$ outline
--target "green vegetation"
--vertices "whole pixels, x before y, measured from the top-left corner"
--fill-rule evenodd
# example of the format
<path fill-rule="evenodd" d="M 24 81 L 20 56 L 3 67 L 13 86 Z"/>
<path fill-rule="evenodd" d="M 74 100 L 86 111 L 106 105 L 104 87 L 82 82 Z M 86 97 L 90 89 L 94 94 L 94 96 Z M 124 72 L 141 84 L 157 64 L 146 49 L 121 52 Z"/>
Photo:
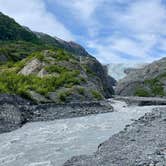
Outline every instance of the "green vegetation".
<path fill-rule="evenodd" d="M 22 41 L 0 41 L 0 55 L 2 55 L 6 57 L 7 59 L 7 61 L 11 61 L 15 62 L 20 60 L 26 57 L 34 52 L 39 51 L 45 48 L 44 46 L 39 45 L 28 42 Z"/>
<path fill-rule="evenodd" d="M 96 100 L 100 100 L 104 98 L 103 97 L 100 92 L 95 90 L 91 90 L 92 95 Z"/>
<path fill-rule="evenodd" d="M 83 87 L 88 79 L 84 75 L 90 78 L 96 74 L 86 65 L 83 65 L 84 72 L 80 65 L 79 58 L 75 55 L 85 54 L 80 51 L 80 49 L 85 50 L 80 47 L 76 47 L 71 44 L 73 43 L 62 42 L 48 35 L 40 33 L 33 33 L 27 28 L 21 26 L 9 17 L 0 13 L 0 93 L 16 94 L 25 97 L 31 97 L 30 91 L 33 91 L 47 97 L 49 92 L 55 92 L 58 96 L 59 102 L 64 102 L 68 99 L 67 97 L 73 94 L 77 94 L 80 98 L 85 96 L 87 90 Z M 27 76 L 19 73 L 24 66 L 28 65 L 33 59 L 41 60 L 42 64 L 34 73 Z M 92 91 L 90 96 L 98 100 L 102 99 L 103 96 L 97 91 Z M 39 71 L 48 71 L 46 72 L 40 72 L 42 78 L 38 76 Z M 66 89 L 62 92 L 61 89 Z"/>
<path fill-rule="evenodd" d="M 68 96 L 69 96 L 73 93 L 69 90 L 64 91 L 58 93 L 58 98 L 60 102 L 65 102 Z"/>
<path fill-rule="evenodd" d="M 135 95 L 138 96 L 146 97 L 153 96 L 151 97 L 156 96 L 165 96 L 164 88 L 162 83 L 161 80 L 162 79 L 165 77 L 166 77 L 166 76 L 165 72 L 164 74 L 162 74 L 153 79 L 149 79 L 144 81 L 145 86 L 148 87 L 148 90 L 142 87 L 138 87 L 135 92 Z"/>
<path fill-rule="evenodd" d="M 40 94 L 47 95 L 48 92 L 56 91 L 58 88 L 63 86 L 66 84 L 78 85 L 80 84 L 80 80 L 77 78 L 78 72 L 74 71 L 70 72 L 66 72 L 62 73 L 59 77 L 55 77 L 51 76 L 52 77 L 47 77 L 41 78 L 34 75 L 25 76 L 14 72 L 4 72 L 0 73 L 0 93 L 18 94 L 19 95 L 23 96 L 27 96 L 29 90 L 33 90 Z"/>
<path fill-rule="evenodd" d="M 45 67 L 45 69 L 49 74 L 54 73 L 63 73 L 69 71 L 66 67 L 61 66 L 57 65 L 52 65 Z"/>
<path fill-rule="evenodd" d="M 96 75 L 87 65 L 84 65 L 83 67 L 86 73 L 93 76 L 97 76 Z"/>
<path fill-rule="evenodd" d="M 1 21 L 0 28 L 0 40 L 19 40 L 28 41 L 34 43 L 39 43 L 39 41 L 36 35 L 35 35 L 31 32 L 27 30 L 21 26 L 17 23 L 16 23 L 14 19 L 12 19 L 9 17 L 1 13 L 0 14 L 0 23 Z"/>
<path fill-rule="evenodd" d="M 135 96 L 144 97 L 149 97 L 150 95 L 148 91 L 142 87 L 137 87 L 134 94 Z"/>
<path fill-rule="evenodd" d="M 160 81 L 160 79 L 159 81 L 156 77 L 156 79 L 146 80 L 145 83 L 147 85 L 150 87 L 151 91 L 150 94 L 151 92 L 152 96 L 164 96 L 164 89 L 162 83 Z"/>
<path fill-rule="evenodd" d="M 81 87 L 78 87 L 77 90 L 80 95 L 84 95 L 85 93 L 85 88 Z"/>

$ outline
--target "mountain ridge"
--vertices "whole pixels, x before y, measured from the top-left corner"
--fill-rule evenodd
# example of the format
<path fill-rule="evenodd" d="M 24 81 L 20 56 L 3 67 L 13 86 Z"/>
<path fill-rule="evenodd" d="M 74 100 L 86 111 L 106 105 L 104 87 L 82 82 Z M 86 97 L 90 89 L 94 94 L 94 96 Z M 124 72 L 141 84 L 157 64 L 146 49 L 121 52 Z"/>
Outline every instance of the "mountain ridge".
<path fill-rule="evenodd" d="M 38 103 L 57 102 L 64 102 L 92 100 L 100 100 L 109 97 L 111 97 L 114 92 L 111 84 L 110 86 L 111 79 L 104 67 L 81 46 L 74 42 L 68 42 L 51 36 L 46 34 L 32 31 L 27 27 L 23 27 L 17 23 L 11 18 L 1 13 L 0 16 L 0 44 L 0 59 L 1 63 L 0 68 L 0 93 L 6 93 L 20 95 L 24 97 L 27 97 Z M 7 28 L 7 32 L 3 30 Z M 30 36 L 33 36 L 32 41 Z M 3 36 L 1 36 L 3 31 Z"/>
<path fill-rule="evenodd" d="M 133 70 L 132 72 L 128 72 L 130 73 L 123 79 L 118 82 L 116 89 L 116 93 L 117 95 L 128 96 L 134 95 L 138 96 L 147 97 L 161 96 L 159 97 L 166 96 L 166 58 L 162 58 L 162 59 L 155 61 L 147 65 L 146 65 L 142 68 Z"/>

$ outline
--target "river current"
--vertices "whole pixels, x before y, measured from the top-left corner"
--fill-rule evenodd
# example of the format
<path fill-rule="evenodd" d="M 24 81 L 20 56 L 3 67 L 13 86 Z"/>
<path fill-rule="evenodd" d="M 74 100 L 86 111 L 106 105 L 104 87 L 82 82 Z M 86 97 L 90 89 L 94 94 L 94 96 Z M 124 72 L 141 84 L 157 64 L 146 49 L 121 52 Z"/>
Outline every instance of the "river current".
<path fill-rule="evenodd" d="M 21 128 L 17 130 L 13 131 L 9 133 L 5 133 L 0 135 L 0 166 L 61 166 L 67 160 L 76 155 L 87 154 L 91 154 L 97 150 L 97 146 L 104 141 L 114 134 L 124 129 L 125 125 L 132 123 L 133 120 L 137 119 L 142 116 L 146 113 L 150 111 L 157 106 L 146 106 L 142 107 L 136 106 L 127 106 L 125 102 L 113 100 L 109 100 L 111 101 L 115 111 L 110 113 L 101 114 L 83 117 L 50 121 L 51 122 L 39 122 L 29 123 L 25 125 Z"/>

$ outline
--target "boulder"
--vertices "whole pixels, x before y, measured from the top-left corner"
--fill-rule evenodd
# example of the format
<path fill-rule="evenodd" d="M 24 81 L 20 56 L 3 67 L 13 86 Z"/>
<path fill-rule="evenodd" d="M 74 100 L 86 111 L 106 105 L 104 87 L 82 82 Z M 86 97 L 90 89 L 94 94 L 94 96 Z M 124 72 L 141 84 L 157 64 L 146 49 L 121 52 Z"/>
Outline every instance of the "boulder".
<path fill-rule="evenodd" d="M 34 59 L 31 61 L 23 67 L 19 73 L 20 74 L 27 75 L 34 74 L 40 71 L 41 70 L 43 65 L 42 62 L 41 63 L 38 59 Z"/>

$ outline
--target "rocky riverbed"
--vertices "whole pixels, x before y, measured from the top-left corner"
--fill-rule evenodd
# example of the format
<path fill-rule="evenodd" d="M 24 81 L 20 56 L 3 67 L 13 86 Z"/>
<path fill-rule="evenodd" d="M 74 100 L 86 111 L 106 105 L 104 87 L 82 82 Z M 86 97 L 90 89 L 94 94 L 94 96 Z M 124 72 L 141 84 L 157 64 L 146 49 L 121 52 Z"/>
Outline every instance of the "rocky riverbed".
<path fill-rule="evenodd" d="M 0 111 L 0 133 L 7 132 L 11 131 L 20 127 L 24 124 L 28 122 L 44 121 L 48 121 L 58 119 L 70 118 L 84 116 L 95 114 L 104 113 L 113 111 L 113 107 L 112 107 L 110 102 L 105 101 L 95 102 L 80 102 L 76 103 L 60 104 L 51 103 L 45 104 L 36 104 L 36 105 L 27 100 L 23 99 L 18 96 L 14 95 L 7 95 L 4 94 L 0 95 L 0 106 L 1 104 Z"/>
<path fill-rule="evenodd" d="M 0 166 L 62 166 L 65 161 L 69 159 L 73 156 L 83 155 L 84 154 L 89 155 L 96 151 L 98 145 L 107 139 L 111 136 L 123 130 L 127 124 L 131 124 L 133 120 L 137 119 L 142 116 L 147 112 L 151 112 L 153 108 L 156 108 L 156 106 L 147 106 L 143 107 L 135 106 L 127 106 L 126 102 L 120 101 L 112 100 L 109 101 L 114 108 L 114 112 L 107 113 L 81 117 L 57 120 L 52 121 L 48 122 L 36 122 L 26 123 L 23 127 L 8 133 L 4 133 L 0 135 Z M 72 160 L 66 164 L 69 165 L 73 165 L 77 164 L 76 160 Z M 94 162 L 89 164 L 93 166 Z M 77 161 L 81 161 L 79 157 Z M 103 147 L 102 143 L 100 147 Z M 107 148 L 109 151 L 109 146 Z M 81 163 L 84 164 L 84 161 Z"/>
<path fill-rule="evenodd" d="M 155 108 L 152 113 L 148 113 L 132 124 L 127 126 L 124 130 L 117 134 L 113 135 L 110 139 L 99 145 L 97 152 L 90 156 L 83 155 L 78 157 L 74 157 L 70 160 L 65 163 L 64 166 L 166 166 L 166 107 L 162 108 Z"/>
<path fill-rule="evenodd" d="M 164 97 L 145 97 L 129 96 L 115 96 L 113 97 L 117 100 L 121 100 L 124 101 L 129 105 L 136 105 L 141 106 L 156 105 L 166 105 L 166 98 Z"/>

